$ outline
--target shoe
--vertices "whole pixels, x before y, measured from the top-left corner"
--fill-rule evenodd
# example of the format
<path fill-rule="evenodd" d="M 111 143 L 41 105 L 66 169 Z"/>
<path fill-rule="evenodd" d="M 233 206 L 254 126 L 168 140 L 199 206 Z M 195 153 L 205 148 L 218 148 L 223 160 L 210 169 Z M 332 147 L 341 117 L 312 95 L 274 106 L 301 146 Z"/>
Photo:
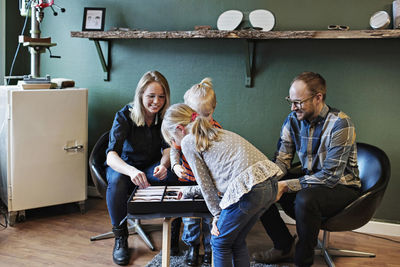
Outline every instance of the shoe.
<path fill-rule="evenodd" d="M 254 261 L 258 263 L 263 263 L 268 264 L 275 263 L 294 258 L 295 250 L 295 240 L 294 240 L 290 249 L 288 253 L 284 253 L 284 251 L 273 248 L 270 249 L 266 251 L 257 252 L 252 255 Z M 294 238 L 296 239 L 296 235 Z"/>
<path fill-rule="evenodd" d="M 129 256 L 128 237 L 129 235 L 128 230 L 126 224 L 125 225 L 116 227 L 113 227 L 113 232 L 115 236 L 115 242 L 113 250 L 113 262 L 119 265 L 127 265 L 129 262 L 130 254 Z"/>
<path fill-rule="evenodd" d="M 199 245 L 193 245 L 195 246 L 190 246 L 188 252 L 186 256 L 185 263 L 189 266 L 197 266 L 198 262 L 199 250 Z"/>
<path fill-rule="evenodd" d="M 179 255 L 180 249 L 179 250 L 180 233 L 180 229 L 182 220 L 181 218 L 177 218 L 171 222 L 171 243 L 170 254 L 171 256 L 175 256 Z"/>
<path fill-rule="evenodd" d="M 206 264 L 211 264 L 211 260 L 212 252 L 211 250 L 205 250 L 204 252 L 203 263 Z"/>

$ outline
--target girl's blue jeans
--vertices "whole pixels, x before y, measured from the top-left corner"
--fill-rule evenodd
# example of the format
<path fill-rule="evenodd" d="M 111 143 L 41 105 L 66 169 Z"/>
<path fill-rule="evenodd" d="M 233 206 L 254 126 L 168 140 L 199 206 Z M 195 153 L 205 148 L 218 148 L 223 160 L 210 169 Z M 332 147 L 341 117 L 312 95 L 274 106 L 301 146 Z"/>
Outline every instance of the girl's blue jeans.
<path fill-rule="evenodd" d="M 239 267 L 243 267 L 250 266 L 250 260 L 245 239 L 247 235 L 262 214 L 274 203 L 277 192 L 277 179 L 273 177 L 265 181 L 254 186 L 250 192 L 242 196 L 238 202 L 222 210 L 217 223 L 217 227 L 219 231 L 219 236 L 212 236 L 211 241 L 214 265 L 216 267 L 228 267 L 232 266 Z"/>
<path fill-rule="evenodd" d="M 200 239 L 201 231 L 203 234 L 203 243 L 205 251 L 211 251 L 211 247 L 210 243 L 211 237 L 211 226 L 212 218 L 199 218 L 183 217 L 182 219 L 184 226 L 182 237 L 183 242 L 187 245 L 191 246 L 200 245 Z"/>
<path fill-rule="evenodd" d="M 122 220 L 126 217 L 127 213 L 127 203 L 129 196 L 132 192 L 135 186 L 130 179 L 130 177 L 114 171 L 111 167 L 107 167 L 106 173 L 108 184 L 106 195 L 106 200 L 109 213 L 111 218 L 111 222 L 114 227 L 118 226 Z M 167 178 L 163 180 L 159 180 L 158 178 L 153 176 L 154 168 L 161 163 L 157 162 L 145 168 L 141 169 L 146 175 L 148 182 L 152 185 L 176 185 L 180 184 L 180 183 L 176 175 L 168 169 Z"/>

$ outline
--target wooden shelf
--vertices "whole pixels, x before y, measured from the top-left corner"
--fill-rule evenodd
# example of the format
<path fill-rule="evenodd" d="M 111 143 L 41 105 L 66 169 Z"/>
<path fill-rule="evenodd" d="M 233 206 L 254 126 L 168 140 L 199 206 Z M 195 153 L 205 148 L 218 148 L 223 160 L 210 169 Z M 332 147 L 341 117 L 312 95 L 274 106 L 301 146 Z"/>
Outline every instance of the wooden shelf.
<path fill-rule="evenodd" d="M 400 38 L 400 30 L 355 30 L 343 31 L 337 30 L 315 31 L 271 31 L 267 32 L 252 30 L 228 31 L 211 30 L 197 31 L 136 31 L 130 30 L 128 31 L 97 31 L 71 32 L 71 37 L 95 39 L 178 39 L 252 39 L 256 40 L 269 39 L 375 39 Z"/>
<path fill-rule="evenodd" d="M 246 71 L 245 84 L 247 88 L 252 86 L 253 61 L 255 54 L 255 42 L 258 40 L 271 40 L 284 39 L 289 40 L 314 39 L 318 40 L 323 39 L 393 39 L 400 38 L 400 30 L 350 30 L 346 31 L 336 30 L 312 31 L 270 31 L 266 32 L 254 30 L 224 31 L 214 30 L 188 31 L 143 31 L 129 30 L 125 31 L 118 30 L 114 31 L 71 31 L 71 37 L 78 38 L 87 38 L 94 41 L 105 75 L 105 81 L 108 81 L 111 68 L 111 41 L 118 39 L 242 39 L 246 41 L 246 51 L 245 55 Z M 100 46 L 99 41 L 105 41 L 108 46 L 108 61 L 106 62 Z"/>

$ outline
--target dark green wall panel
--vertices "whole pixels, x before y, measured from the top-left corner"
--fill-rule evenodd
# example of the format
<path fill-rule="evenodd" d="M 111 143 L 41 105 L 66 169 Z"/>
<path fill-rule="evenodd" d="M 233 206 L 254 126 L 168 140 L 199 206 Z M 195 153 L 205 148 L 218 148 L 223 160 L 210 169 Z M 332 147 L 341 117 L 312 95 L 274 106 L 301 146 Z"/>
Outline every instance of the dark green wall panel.
<path fill-rule="evenodd" d="M 375 218 L 391 221 L 400 221 L 400 214 L 396 205 L 399 200 L 398 193 L 400 183 L 396 177 L 400 175 L 398 140 L 400 133 L 400 121 L 397 111 L 397 101 L 400 97 L 399 84 L 400 54 L 398 50 L 400 40 L 277 40 L 257 42 L 256 49 L 254 88 L 244 87 L 245 69 L 245 40 L 115 40 L 112 45 L 112 69 L 110 82 L 103 82 L 103 74 L 93 42 L 87 39 L 71 38 L 70 31 L 80 31 L 84 6 L 107 7 L 106 30 L 113 26 L 152 30 L 192 30 L 195 25 L 210 25 L 215 28 L 218 15 L 229 8 L 245 11 L 261 8 L 270 9 L 276 16 L 276 30 L 302 30 L 325 29 L 328 24 L 343 24 L 355 29 L 369 29 L 369 17 L 375 12 L 381 10 L 391 11 L 391 1 L 386 0 L 360 1 L 310 1 L 281 1 L 230 1 L 226 0 L 210 1 L 177 0 L 173 1 L 138 0 L 68 1 L 55 2 L 67 8 L 67 12 L 54 18 L 48 9 L 42 26 L 43 36 L 50 36 L 59 45 L 51 50 L 54 54 L 62 56 L 62 59 L 49 59 L 47 54 L 42 56 L 42 75 L 49 74 L 53 77 L 73 78 L 79 87 L 89 87 L 89 142 L 91 147 L 101 133 L 110 128 L 115 112 L 123 105 L 131 101 L 136 83 L 145 71 L 155 69 L 161 71 L 170 83 L 173 103 L 182 101 L 183 93 L 193 84 L 208 76 L 213 78 L 218 102 L 215 117 L 225 128 L 237 132 L 251 141 L 269 157 L 273 156 L 281 124 L 288 113 L 289 108 L 283 99 L 288 93 L 289 84 L 295 75 L 305 70 L 320 72 L 328 82 L 328 104 L 343 110 L 353 118 L 357 131 L 357 140 L 377 145 L 386 151 L 392 161 L 392 179 L 382 204 Z"/>
<path fill-rule="evenodd" d="M 11 66 L 18 44 L 18 37 L 22 31 L 25 19 L 24 17 L 19 16 L 19 9 L 18 1 L 6 1 L 6 49 L 6 71 L 5 76 L 9 76 Z M 27 74 L 30 74 L 30 56 L 27 49 L 21 45 L 17 58 L 16 58 L 12 75 L 15 76 Z M 26 35 L 29 34 L 30 26 L 30 21 L 28 18 L 27 25 L 25 31 Z M 16 84 L 16 80 L 10 80 L 10 84 Z"/>

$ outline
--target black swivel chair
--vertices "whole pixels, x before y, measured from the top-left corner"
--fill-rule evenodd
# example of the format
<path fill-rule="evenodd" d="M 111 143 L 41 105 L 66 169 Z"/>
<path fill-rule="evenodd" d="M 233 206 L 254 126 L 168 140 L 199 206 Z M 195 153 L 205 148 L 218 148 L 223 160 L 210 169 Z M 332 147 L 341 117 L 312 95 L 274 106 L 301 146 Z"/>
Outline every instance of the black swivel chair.
<path fill-rule="evenodd" d="M 92 179 L 98 191 L 103 198 L 106 194 L 107 185 L 106 172 L 106 167 L 104 164 L 106 160 L 106 156 L 105 152 L 108 146 L 109 136 L 109 130 L 98 139 L 98 140 L 92 150 L 89 160 L 89 166 L 91 174 Z M 154 231 L 161 230 L 161 225 L 141 225 L 140 220 L 136 219 L 135 220 L 127 219 L 129 234 L 133 234 L 137 233 L 152 250 L 154 250 L 154 247 L 145 232 L 149 232 Z M 114 235 L 111 231 L 107 233 L 102 234 L 90 238 L 91 241 L 99 240 L 114 237 Z"/>
<path fill-rule="evenodd" d="M 390 178 L 390 162 L 384 151 L 374 146 L 363 143 L 357 143 L 358 163 L 362 187 L 361 188 L 361 196 L 347 206 L 339 213 L 332 217 L 326 219 L 322 222 L 321 229 L 323 232 L 323 239 L 318 241 L 318 246 L 315 251 L 316 255 L 323 255 L 328 266 L 335 267 L 331 256 L 364 257 L 375 257 L 375 254 L 356 251 L 336 249 L 329 247 L 329 238 L 330 232 L 347 231 L 351 231 L 359 228 L 366 224 L 372 218 L 382 199 Z"/>

